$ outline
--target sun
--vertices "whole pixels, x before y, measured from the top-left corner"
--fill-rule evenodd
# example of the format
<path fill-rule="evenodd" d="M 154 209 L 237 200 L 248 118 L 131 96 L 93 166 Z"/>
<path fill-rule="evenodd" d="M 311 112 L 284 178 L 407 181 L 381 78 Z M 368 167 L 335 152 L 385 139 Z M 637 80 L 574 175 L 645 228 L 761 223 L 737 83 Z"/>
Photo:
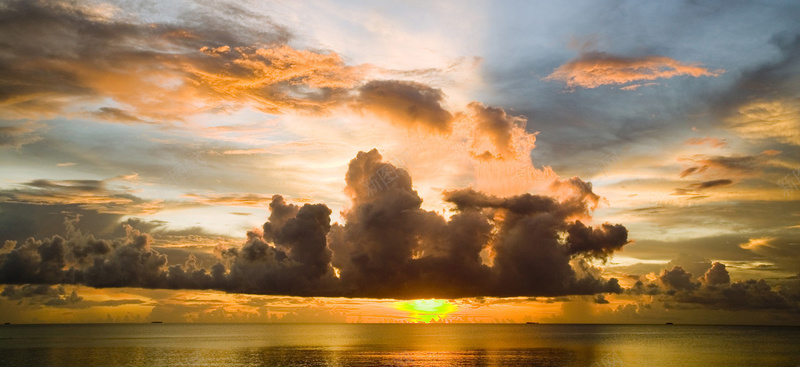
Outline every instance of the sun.
<path fill-rule="evenodd" d="M 408 312 L 409 318 L 416 322 L 423 322 L 428 323 L 434 321 L 440 321 L 445 319 L 447 315 L 457 310 L 457 306 L 445 300 L 429 299 L 422 299 L 403 302 L 396 302 L 393 307 L 398 310 Z"/>

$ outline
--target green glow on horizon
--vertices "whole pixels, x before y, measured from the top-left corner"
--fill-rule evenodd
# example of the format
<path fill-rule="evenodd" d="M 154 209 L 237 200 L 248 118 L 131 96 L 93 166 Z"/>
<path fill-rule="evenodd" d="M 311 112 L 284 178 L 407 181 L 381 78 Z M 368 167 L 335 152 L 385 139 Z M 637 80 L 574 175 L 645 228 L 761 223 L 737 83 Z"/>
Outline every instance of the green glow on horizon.
<path fill-rule="evenodd" d="M 416 322 L 423 322 L 428 323 L 435 320 L 442 320 L 449 314 L 457 310 L 457 306 L 454 305 L 445 300 L 439 300 L 433 299 L 427 300 L 421 299 L 423 300 L 417 300 L 402 302 L 398 302 L 393 305 L 395 309 L 408 312 L 411 319 Z"/>

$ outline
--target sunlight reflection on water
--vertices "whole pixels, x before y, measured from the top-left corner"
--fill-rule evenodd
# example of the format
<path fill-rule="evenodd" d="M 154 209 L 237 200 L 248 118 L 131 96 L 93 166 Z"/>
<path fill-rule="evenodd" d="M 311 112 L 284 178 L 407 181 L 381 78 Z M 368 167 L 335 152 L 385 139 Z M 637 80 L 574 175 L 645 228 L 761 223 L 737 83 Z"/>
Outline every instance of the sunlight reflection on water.
<path fill-rule="evenodd" d="M 595 367 L 776 366 L 797 366 L 800 362 L 800 327 L 746 327 L 662 325 L 568 325 L 378 324 L 161 324 L 155 325 L 141 324 L 109 325 L 13 325 L 0 327 L 0 365 L 7 366 L 323 366 L 572 366 Z"/>

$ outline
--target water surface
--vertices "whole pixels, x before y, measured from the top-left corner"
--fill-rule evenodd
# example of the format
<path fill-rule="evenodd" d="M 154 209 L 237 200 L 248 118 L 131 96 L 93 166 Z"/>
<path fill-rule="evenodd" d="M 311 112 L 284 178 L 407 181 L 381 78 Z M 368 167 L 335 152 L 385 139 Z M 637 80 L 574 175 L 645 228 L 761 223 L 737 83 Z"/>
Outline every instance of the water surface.
<path fill-rule="evenodd" d="M 800 366 L 800 327 L 784 327 L 657 325 L 587 325 L 391 324 L 85 324 L 81 325 L 0 325 L 0 366 L 390 366 L 572 366 L 601 367 L 638 366 L 669 367 L 702 366 Z"/>

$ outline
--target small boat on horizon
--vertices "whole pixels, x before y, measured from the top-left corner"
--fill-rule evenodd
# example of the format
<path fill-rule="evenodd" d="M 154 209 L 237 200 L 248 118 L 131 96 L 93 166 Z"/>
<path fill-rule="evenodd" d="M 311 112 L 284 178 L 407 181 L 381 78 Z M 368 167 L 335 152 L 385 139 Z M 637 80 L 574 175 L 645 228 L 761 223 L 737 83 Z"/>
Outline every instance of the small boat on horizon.
<path fill-rule="evenodd" d="M 161 321 L 151 321 L 152 324 L 160 324 L 164 322 Z"/>

